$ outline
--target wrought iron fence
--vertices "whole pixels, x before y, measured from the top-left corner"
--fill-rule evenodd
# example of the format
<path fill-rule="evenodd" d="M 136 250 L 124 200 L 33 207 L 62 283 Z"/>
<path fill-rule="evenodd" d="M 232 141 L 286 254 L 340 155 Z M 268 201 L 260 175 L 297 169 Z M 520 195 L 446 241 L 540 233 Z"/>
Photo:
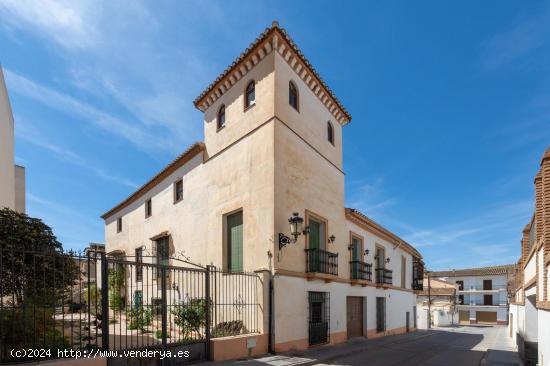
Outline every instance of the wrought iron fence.
<path fill-rule="evenodd" d="M 309 345 L 314 345 L 328 343 L 330 340 L 330 292 L 308 292 L 309 314 L 309 329 L 308 331 Z"/>
<path fill-rule="evenodd" d="M 372 279 L 372 264 L 359 261 L 350 261 L 350 278 L 352 279 L 365 280 L 371 281 Z"/>
<path fill-rule="evenodd" d="M 93 349 L 114 350 L 150 348 L 165 348 L 176 345 L 204 344 L 206 356 L 209 338 L 259 332 L 261 323 L 262 281 L 256 273 L 227 273 L 210 266 L 205 268 L 180 265 L 177 259 L 170 259 L 161 264 L 149 263 L 141 255 L 136 262 L 130 257 L 109 257 L 105 253 L 89 251 L 85 253 L 39 252 L 4 250 L 0 249 L 0 362 L 33 361 L 37 358 L 14 358 L 11 350 L 29 348 L 50 350 L 44 358 L 57 358 L 62 350 L 88 351 Z"/>
<path fill-rule="evenodd" d="M 338 275 L 338 253 L 332 253 L 321 249 L 313 248 L 305 249 L 306 253 L 306 272 L 313 272 L 329 274 L 334 275 Z"/>
<path fill-rule="evenodd" d="M 24 358 L 15 358 L 12 351 L 26 348 L 43 349 L 50 358 L 56 358 L 58 350 L 70 349 L 77 350 L 88 350 L 101 347 L 101 316 L 102 302 L 97 290 L 98 260 L 96 253 L 77 254 L 72 252 L 66 253 L 55 251 L 34 252 L 21 250 L 4 250 L 0 248 L 0 362 L 13 362 L 29 360 Z"/>
<path fill-rule="evenodd" d="M 376 271 L 376 283 L 382 284 L 386 284 L 391 285 L 393 282 L 393 272 L 394 271 L 383 268 L 378 268 L 374 271 Z"/>

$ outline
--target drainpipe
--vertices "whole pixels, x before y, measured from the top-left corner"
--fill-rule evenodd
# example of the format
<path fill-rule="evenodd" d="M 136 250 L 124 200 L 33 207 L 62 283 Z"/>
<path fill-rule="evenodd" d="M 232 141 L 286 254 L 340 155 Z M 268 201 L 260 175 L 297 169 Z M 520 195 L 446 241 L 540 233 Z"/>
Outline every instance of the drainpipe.
<path fill-rule="evenodd" d="M 275 355 L 275 351 L 273 345 L 273 341 L 274 336 L 273 331 L 273 299 L 274 295 L 273 276 L 271 271 L 270 270 L 269 277 L 269 308 L 268 327 L 268 331 L 269 335 L 268 340 L 268 352 Z"/>
<path fill-rule="evenodd" d="M 428 329 L 431 329 L 431 288 L 430 277 L 430 273 L 431 272 L 427 271 L 428 279 Z"/>

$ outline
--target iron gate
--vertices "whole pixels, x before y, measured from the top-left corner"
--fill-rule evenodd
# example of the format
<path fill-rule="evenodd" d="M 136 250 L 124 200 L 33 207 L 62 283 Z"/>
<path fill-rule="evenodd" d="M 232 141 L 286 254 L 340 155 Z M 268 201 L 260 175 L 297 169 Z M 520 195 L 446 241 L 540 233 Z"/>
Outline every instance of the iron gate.
<path fill-rule="evenodd" d="M 47 358 L 60 358 L 69 356 L 66 351 L 86 352 L 136 350 L 156 350 L 189 351 L 189 356 L 185 361 L 208 359 L 210 338 L 258 332 L 260 325 L 261 280 L 256 273 L 229 273 L 221 271 L 212 266 L 202 267 L 174 258 L 159 261 L 155 256 L 147 263 L 141 255 L 132 260 L 127 257 L 108 256 L 102 252 L 89 251 L 85 253 L 39 252 L 4 250 L 0 249 L 0 362 L 27 362 Z M 42 354 L 12 353 L 27 349 L 40 349 L 48 351 Z M 126 358 L 112 358 L 111 362 L 129 363 Z M 171 265 L 176 262 L 182 265 Z"/>

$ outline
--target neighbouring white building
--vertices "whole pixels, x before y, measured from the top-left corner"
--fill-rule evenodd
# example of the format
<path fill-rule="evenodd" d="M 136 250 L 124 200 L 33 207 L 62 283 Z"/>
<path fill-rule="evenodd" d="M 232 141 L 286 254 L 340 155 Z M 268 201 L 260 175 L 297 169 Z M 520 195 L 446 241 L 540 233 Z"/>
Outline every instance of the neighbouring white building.
<path fill-rule="evenodd" d="M 531 220 L 524 228 L 521 243 L 521 256 L 517 264 L 517 272 L 515 286 L 510 308 L 510 336 L 514 338 L 518 346 L 518 350 L 525 364 L 530 365 L 550 366 L 550 209 L 550 146 L 542 156 L 539 172 L 535 176 L 534 183 L 535 193 L 534 212 Z"/>
<path fill-rule="evenodd" d="M 140 253 L 181 253 L 192 262 L 204 265 L 211 264 L 228 272 L 265 271 L 273 284 L 273 306 L 262 304 L 263 322 L 253 354 L 267 351 L 267 337 L 271 337 L 274 350 L 281 351 L 307 348 L 314 345 L 339 343 L 356 336 L 375 337 L 411 331 L 416 328 L 416 290 L 422 287 L 423 264 L 421 254 L 407 242 L 361 213 L 344 205 L 344 173 L 342 129 L 350 122 L 351 117 L 286 32 L 274 21 L 193 103 L 204 115 L 204 142 L 196 143 L 135 192 L 104 214 L 106 252 L 133 260 Z M 303 229 L 291 235 L 288 220 L 294 217 L 303 218 Z M 241 355 L 238 343 L 229 343 L 233 357 L 246 355 L 246 344 Z M 272 333 L 267 332 L 268 309 L 272 312 Z"/>
<path fill-rule="evenodd" d="M 25 212 L 25 168 L 14 163 L 14 121 L 7 89 L 4 78 L 2 67 L 0 65 L 0 209 L 6 207 L 19 212 Z"/>
<path fill-rule="evenodd" d="M 433 326 L 440 327 L 452 326 L 458 324 L 458 311 L 457 307 L 458 301 L 458 284 L 441 280 L 436 278 L 429 279 L 425 277 L 423 283 L 423 290 L 417 293 L 417 325 L 419 329 L 427 329 Z"/>
<path fill-rule="evenodd" d="M 515 271 L 515 265 L 501 265 L 495 266 L 432 272 L 428 273 L 430 277 L 442 279 L 447 282 L 451 282 L 458 285 L 458 299 L 456 307 L 458 312 L 460 324 L 508 324 L 508 295 L 509 283 L 513 280 Z"/>

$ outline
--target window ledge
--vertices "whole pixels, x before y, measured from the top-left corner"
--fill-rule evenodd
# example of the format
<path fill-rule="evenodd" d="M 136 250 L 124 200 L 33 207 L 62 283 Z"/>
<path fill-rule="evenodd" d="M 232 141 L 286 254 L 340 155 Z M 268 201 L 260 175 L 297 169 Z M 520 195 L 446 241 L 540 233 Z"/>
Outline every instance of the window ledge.
<path fill-rule="evenodd" d="M 255 106 L 256 106 L 256 103 L 254 103 L 250 105 L 246 107 L 245 107 L 243 111 L 246 112 L 251 109 Z"/>
<path fill-rule="evenodd" d="M 216 132 L 218 132 L 224 129 L 226 125 L 225 123 L 223 126 L 219 127 L 217 127 Z"/>

